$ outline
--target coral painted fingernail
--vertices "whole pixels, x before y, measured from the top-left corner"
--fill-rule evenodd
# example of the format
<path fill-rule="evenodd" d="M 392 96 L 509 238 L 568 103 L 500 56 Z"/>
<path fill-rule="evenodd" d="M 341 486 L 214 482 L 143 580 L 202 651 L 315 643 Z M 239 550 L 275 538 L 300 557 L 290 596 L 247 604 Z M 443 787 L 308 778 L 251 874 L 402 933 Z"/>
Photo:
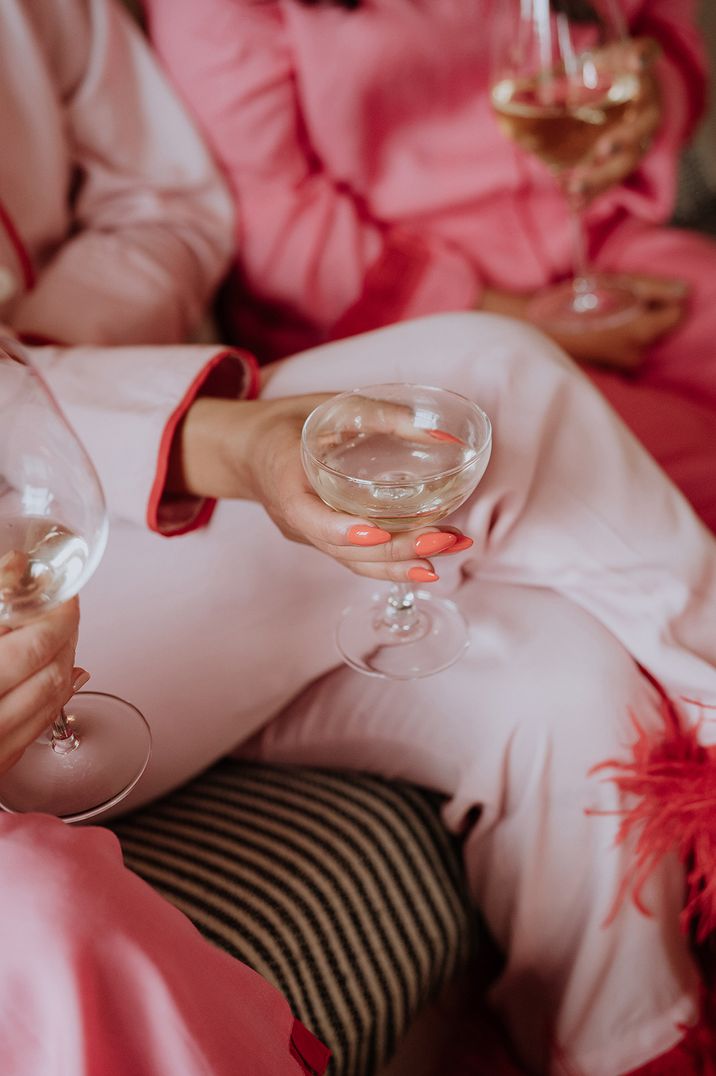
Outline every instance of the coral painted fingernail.
<path fill-rule="evenodd" d="M 437 581 L 439 577 L 437 575 L 434 571 L 421 567 L 413 567 L 407 572 L 408 579 L 414 582 L 432 582 Z"/>
<path fill-rule="evenodd" d="M 75 693 L 79 691 L 84 686 L 85 686 L 90 679 L 90 673 L 79 667 L 78 667 L 73 670 L 72 692 Z"/>
<path fill-rule="evenodd" d="M 473 539 L 463 535 L 448 551 L 451 554 L 460 552 L 469 549 L 474 543 Z"/>
<path fill-rule="evenodd" d="M 439 441 L 462 445 L 464 442 L 459 438 L 446 431 L 439 429 L 431 429 L 427 431 L 429 436 Z"/>
<path fill-rule="evenodd" d="M 415 550 L 418 555 L 423 556 L 430 556 L 448 550 L 456 544 L 457 540 L 455 534 L 444 532 L 437 532 L 419 536 L 415 541 Z"/>
<path fill-rule="evenodd" d="M 347 533 L 347 537 L 350 543 L 359 546 L 373 546 L 386 543 L 392 539 L 390 533 L 380 528 L 376 527 L 361 525 L 357 525 L 350 528 Z"/>

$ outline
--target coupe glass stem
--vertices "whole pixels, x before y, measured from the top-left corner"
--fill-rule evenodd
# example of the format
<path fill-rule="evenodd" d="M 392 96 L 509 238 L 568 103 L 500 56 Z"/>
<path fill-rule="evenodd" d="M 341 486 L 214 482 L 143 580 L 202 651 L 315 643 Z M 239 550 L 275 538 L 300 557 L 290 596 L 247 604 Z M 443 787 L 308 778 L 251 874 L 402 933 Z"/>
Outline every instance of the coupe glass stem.
<path fill-rule="evenodd" d="M 406 583 L 392 584 L 382 616 L 383 623 L 393 632 L 406 635 L 418 628 L 419 620 L 419 613 L 415 605 L 415 598 L 412 586 Z"/>
<path fill-rule="evenodd" d="M 59 754 L 65 755 L 81 746 L 78 738 L 69 726 L 67 716 L 63 707 L 58 716 L 53 723 L 51 730 L 50 741 L 50 745 L 53 750 Z"/>

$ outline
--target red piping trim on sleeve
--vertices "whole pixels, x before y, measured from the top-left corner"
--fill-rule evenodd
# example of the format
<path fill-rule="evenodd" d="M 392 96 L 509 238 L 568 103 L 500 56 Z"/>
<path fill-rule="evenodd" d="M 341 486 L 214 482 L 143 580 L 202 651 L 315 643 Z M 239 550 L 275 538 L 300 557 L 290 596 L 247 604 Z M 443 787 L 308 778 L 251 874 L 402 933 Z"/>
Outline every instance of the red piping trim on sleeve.
<path fill-rule="evenodd" d="M 14 249 L 22 270 L 25 287 L 30 290 L 34 287 L 36 280 L 34 269 L 30 256 L 18 233 L 14 223 L 2 201 L 0 201 L 0 221 L 6 232 Z"/>
<path fill-rule="evenodd" d="M 233 349 L 227 354 L 235 354 L 239 356 L 248 368 L 248 384 L 243 398 L 250 400 L 256 399 L 259 395 L 261 379 L 261 369 L 257 359 L 253 354 L 247 351 L 238 351 Z"/>
<path fill-rule="evenodd" d="M 237 349 L 225 348 L 215 354 L 197 374 L 165 425 L 160 441 L 156 471 L 148 502 L 146 519 L 150 529 L 167 537 L 182 535 L 207 524 L 214 510 L 216 502 L 211 497 L 204 500 L 195 516 L 175 529 L 164 531 L 159 526 L 159 508 L 163 496 L 172 445 L 179 423 L 195 400 L 207 378 L 217 366 L 228 358 L 239 358 L 247 369 L 248 382 L 243 398 L 253 399 L 257 396 L 259 379 L 259 367 L 252 354 Z"/>

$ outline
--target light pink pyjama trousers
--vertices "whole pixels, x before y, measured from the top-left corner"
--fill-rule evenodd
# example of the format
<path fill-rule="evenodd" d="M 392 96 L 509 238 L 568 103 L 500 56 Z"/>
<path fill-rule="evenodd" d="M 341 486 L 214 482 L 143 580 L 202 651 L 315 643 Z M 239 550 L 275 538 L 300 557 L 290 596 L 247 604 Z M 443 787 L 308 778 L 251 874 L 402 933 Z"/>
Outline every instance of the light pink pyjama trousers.
<path fill-rule="evenodd" d="M 589 807 L 608 812 L 630 806 L 604 774 L 590 775 L 590 768 L 608 758 L 629 758 L 635 736 L 630 710 L 657 740 L 663 731 L 659 697 L 637 662 L 677 700 L 684 721 L 694 716 L 680 695 L 716 702 L 716 543 L 585 377 L 538 333 L 486 314 L 429 317 L 310 352 L 273 368 L 266 393 L 275 396 L 402 379 L 443 385 L 475 398 L 494 422 L 494 453 L 488 472 L 470 502 L 451 520 L 476 540 L 468 554 L 436 559 L 442 591 L 453 594 L 469 621 L 472 646 L 463 661 L 434 677 L 403 684 L 371 680 L 340 666 L 332 638 L 340 608 L 372 587 L 309 548 L 286 543 L 256 504 L 223 504 L 207 530 L 169 541 L 116 522 L 106 557 L 84 595 L 79 660 L 94 673 L 93 687 L 119 692 L 142 708 L 154 727 L 155 758 L 134 803 L 162 794 L 252 736 L 246 750 L 267 759 L 369 770 L 425 784 L 446 793 L 445 822 L 465 835 L 465 860 L 472 890 L 507 958 L 506 968 L 493 993 L 526 1059 L 546 1071 L 561 1072 L 559 1053 L 588 1076 L 619 1076 L 669 1048 L 682 1035 L 676 1024 L 696 1018 L 696 975 L 677 922 L 683 895 L 683 873 L 676 861 L 664 861 L 646 886 L 647 917 L 626 898 L 606 925 L 634 848 L 614 846 L 619 816 L 585 814 Z M 81 988 L 79 968 L 70 973 L 70 995 Z"/>

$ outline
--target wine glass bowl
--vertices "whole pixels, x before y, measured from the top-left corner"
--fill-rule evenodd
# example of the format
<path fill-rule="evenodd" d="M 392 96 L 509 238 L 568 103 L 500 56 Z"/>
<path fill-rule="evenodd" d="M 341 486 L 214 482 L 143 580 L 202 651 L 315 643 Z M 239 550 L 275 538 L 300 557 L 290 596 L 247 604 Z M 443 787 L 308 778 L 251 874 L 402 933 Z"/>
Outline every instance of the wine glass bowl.
<path fill-rule="evenodd" d="M 640 300 L 623 277 L 593 272 L 588 268 L 583 217 L 583 196 L 576 194 L 572 181 L 576 170 L 588 162 L 599 143 L 624 122 L 642 93 L 642 79 L 630 49 L 622 14 L 614 0 L 501 0 L 496 16 L 490 101 L 499 127 L 508 138 L 525 151 L 541 160 L 551 171 L 567 197 L 574 231 L 574 279 L 541 292 L 530 304 L 529 317 L 548 328 L 574 331 L 610 327 L 627 321 L 640 312 Z"/>
<path fill-rule="evenodd" d="M 582 56 L 578 75 L 564 72 L 538 75 L 519 81 L 507 76 L 492 87 L 492 102 L 499 126 L 505 135 L 527 152 L 537 156 L 559 178 L 586 161 L 599 141 L 624 119 L 629 108 L 640 93 L 640 80 L 635 72 L 613 70 L 613 59 L 607 63 Z"/>
<path fill-rule="evenodd" d="M 470 400 L 447 390 L 420 385 L 389 384 L 376 385 L 343 393 L 318 406 L 305 421 L 302 436 L 302 458 L 307 477 L 322 500 L 333 509 L 357 516 L 393 534 L 433 526 L 463 504 L 480 482 L 489 461 L 491 446 L 491 425 L 485 413 Z M 364 606 L 346 609 L 338 626 L 338 646 L 347 662 L 364 673 L 404 679 L 428 675 L 455 662 L 467 644 L 466 624 L 453 603 L 422 591 L 416 595 L 411 584 L 395 584 L 387 602 L 376 597 Z"/>
<path fill-rule="evenodd" d="M 95 571 L 105 549 L 108 532 L 108 516 L 100 481 L 88 456 L 51 395 L 40 374 L 14 339 L 0 339 L 0 628 L 18 629 L 75 596 Z M 31 744 L 12 767 L 0 775 L 0 808 L 10 811 L 42 810 L 71 822 L 96 815 L 123 799 L 145 771 L 151 752 L 151 733 L 144 717 L 132 704 L 103 693 L 82 693 L 57 715 L 48 734 Z"/>
<path fill-rule="evenodd" d="M 406 397 L 406 386 L 376 386 L 380 399 L 372 398 L 373 387 L 342 394 L 316 409 L 305 423 L 302 439 L 303 464 L 310 481 L 325 503 L 337 510 L 359 515 L 393 533 L 433 525 L 461 505 L 482 476 L 487 465 L 485 415 L 465 398 L 436 389 L 409 386 L 414 395 L 412 409 L 398 402 Z M 436 413 L 437 394 L 441 394 L 442 414 Z M 448 431 L 435 425 L 438 420 L 451 427 Z"/>
<path fill-rule="evenodd" d="M 27 363 L 17 342 L 0 338 L 0 359 L 2 366 L 0 393 L 0 626 L 16 627 L 56 606 L 76 594 L 92 574 L 103 555 L 109 530 L 102 488 L 86 453 L 68 425 L 38 373 Z"/>

